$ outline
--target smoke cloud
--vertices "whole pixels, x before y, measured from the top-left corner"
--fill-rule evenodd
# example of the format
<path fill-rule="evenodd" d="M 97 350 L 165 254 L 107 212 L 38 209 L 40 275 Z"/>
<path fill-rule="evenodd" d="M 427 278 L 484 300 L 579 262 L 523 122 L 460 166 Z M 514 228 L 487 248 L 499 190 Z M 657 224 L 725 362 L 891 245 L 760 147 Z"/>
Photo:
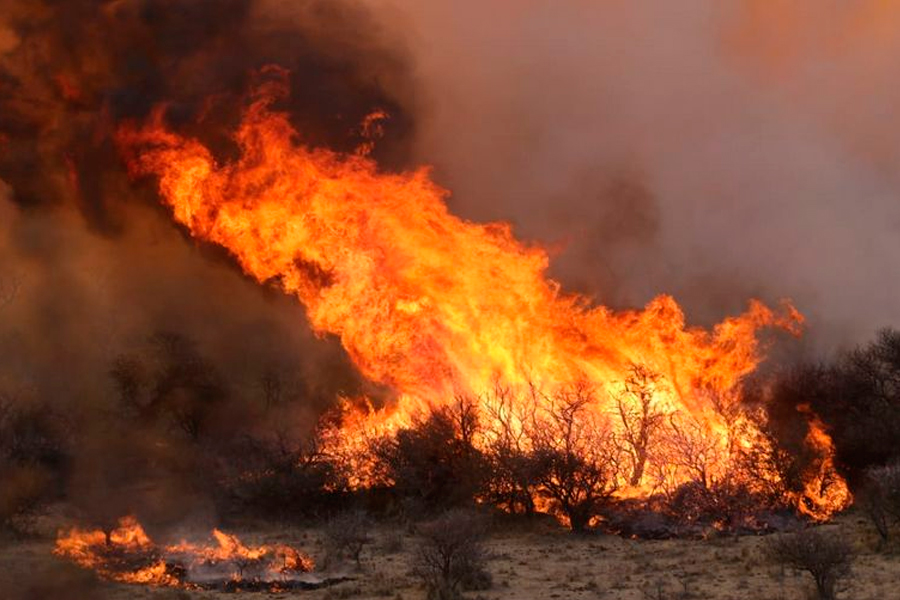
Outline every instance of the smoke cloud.
<path fill-rule="evenodd" d="M 519 236 L 543 241 L 557 252 L 550 273 L 564 284 L 617 307 L 639 306 L 658 293 L 673 293 L 694 323 L 709 324 L 741 309 L 747 297 L 792 298 L 810 322 L 802 345 L 815 354 L 870 338 L 875 329 L 900 322 L 900 207 L 897 201 L 898 105 L 892 72 L 900 51 L 896 3 L 876 2 L 761 1 L 677 3 L 646 0 L 623 2 L 547 2 L 370 0 L 410 48 L 424 94 L 417 117 L 416 158 L 435 165 L 438 179 L 453 191 L 452 209 L 473 220 L 512 220 Z"/>
<path fill-rule="evenodd" d="M 198 244 L 174 226 L 150 189 L 129 181 L 110 136 L 121 121 L 146 118 L 154 107 L 165 102 L 171 123 L 205 139 L 224 157 L 234 150 L 230 137 L 249 87 L 263 68 L 274 63 L 289 70 L 294 94 L 281 105 L 308 144 L 351 150 L 363 140 L 358 124 L 375 108 L 391 113 L 393 127 L 381 140 L 374 154 L 387 166 L 408 160 L 411 122 L 402 102 L 409 89 L 405 52 L 382 43 L 376 22 L 363 8 L 348 2 L 291 2 L 290 6 L 247 0 L 184 2 L 157 0 L 38 2 L 13 0 L 0 7 L 0 353 L 0 408 L 26 412 L 29 406 L 63 415 L 71 446 L 64 451 L 67 493 L 92 521 L 108 522 L 129 511 L 143 512 L 151 520 L 178 519 L 204 503 L 197 464 L 218 449 L 194 445 L 140 399 L 147 414 L 119 423 L 121 390 L 110 373 L 125 358 L 147 370 L 144 395 L 160 394 L 160 377 L 170 379 L 167 403 L 190 402 L 191 386 L 214 388 L 217 405 L 205 438 L 217 443 L 288 430 L 298 437 L 310 432 L 318 416 L 341 395 L 377 394 L 357 373 L 337 340 L 314 336 L 298 303 L 244 277 L 222 250 Z M 184 358 L 198 362 L 185 375 L 177 362 Z M 175 344 L 166 356 L 165 340 Z"/>
<path fill-rule="evenodd" d="M 201 351 L 238 379 L 258 377 L 264 365 L 293 363 L 311 387 L 327 386 L 331 395 L 360 385 L 338 343 L 313 338 L 300 306 L 243 278 L 221 250 L 196 245 L 176 229 L 151 192 L 128 181 L 110 135 L 124 119 L 144 119 L 155 106 L 165 103 L 169 120 L 203 138 L 225 156 L 234 149 L 229 136 L 251 83 L 266 65 L 277 64 L 289 70 L 294 93 L 283 105 L 307 143 L 349 150 L 360 144 L 359 122 L 376 107 L 391 113 L 393 126 L 376 149 L 385 165 L 406 161 L 411 123 L 400 101 L 409 89 L 405 52 L 382 44 L 376 21 L 364 9 L 353 3 L 312 1 L 289 4 L 243 0 L 180 2 L 168 0 L 37 2 L 12 1 L 0 8 L 0 284 L 5 300 L 0 318 L 1 341 L 8 349 L 7 378 L 39 389 L 40 396 L 88 401 L 103 395 L 89 372 L 105 376 L 110 358 L 141 343 L 153 331 L 174 330 L 198 342 Z"/>

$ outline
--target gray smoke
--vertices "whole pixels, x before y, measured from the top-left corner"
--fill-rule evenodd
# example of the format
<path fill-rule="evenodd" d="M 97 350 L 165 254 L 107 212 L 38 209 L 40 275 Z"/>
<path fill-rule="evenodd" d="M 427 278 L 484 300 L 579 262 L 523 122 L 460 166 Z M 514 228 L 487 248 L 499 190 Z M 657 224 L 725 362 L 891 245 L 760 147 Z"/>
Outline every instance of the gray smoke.
<path fill-rule="evenodd" d="M 452 210 L 474 220 L 510 220 L 521 238 L 544 241 L 556 253 L 550 272 L 569 289 L 580 290 L 616 307 L 639 306 L 658 293 L 673 293 L 694 323 L 708 324 L 741 310 L 750 295 L 771 302 L 790 297 L 808 318 L 808 331 L 802 344 L 817 354 L 870 338 L 877 327 L 900 324 L 900 187 L 895 165 L 900 147 L 897 88 L 893 80 L 900 49 L 896 10 L 868 3 L 806 2 L 772 4 L 633 0 L 627 2 L 462 0 L 446 1 L 369 0 L 411 50 L 424 94 L 417 115 L 416 158 L 435 165 L 437 178 L 453 191 Z"/>

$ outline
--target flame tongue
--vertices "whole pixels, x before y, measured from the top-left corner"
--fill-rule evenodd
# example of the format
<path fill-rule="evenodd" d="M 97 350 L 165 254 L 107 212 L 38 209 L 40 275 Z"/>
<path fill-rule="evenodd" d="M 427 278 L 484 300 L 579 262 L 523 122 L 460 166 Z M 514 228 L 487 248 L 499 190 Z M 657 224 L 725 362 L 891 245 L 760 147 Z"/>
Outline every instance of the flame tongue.
<path fill-rule="evenodd" d="M 508 383 L 553 383 L 586 380 L 603 385 L 622 379 L 630 364 L 644 364 L 669 376 L 679 396 L 704 385 L 728 390 L 760 360 L 755 331 L 770 324 L 795 330 L 802 317 L 789 306 L 781 316 L 755 301 L 747 313 L 718 325 L 713 332 L 686 328 L 682 311 L 671 297 L 661 295 L 643 310 L 614 313 L 602 307 L 591 308 L 583 297 L 563 295 L 556 284 L 543 275 L 548 261 L 545 251 L 517 243 L 506 224 L 477 225 L 449 215 L 444 200 L 448 193 L 431 182 L 426 170 L 402 174 L 380 174 L 370 159 L 299 146 L 285 115 L 268 111 L 275 88 L 267 90 L 249 108 L 235 138 L 243 154 L 237 162 L 220 165 L 201 143 L 165 131 L 159 117 L 146 129 L 123 128 L 118 139 L 128 151 L 139 150 L 129 163 L 134 173 L 159 175 L 162 198 L 194 236 L 223 245 L 234 254 L 246 272 L 262 282 L 273 280 L 304 303 L 315 330 L 337 334 L 362 371 L 374 380 L 393 386 L 403 395 L 439 403 L 451 391 L 482 392 L 498 376 Z"/>
<path fill-rule="evenodd" d="M 216 530 L 212 533 L 217 545 L 197 545 L 184 542 L 177 545 L 161 546 L 154 544 L 134 517 L 129 516 L 120 519 L 119 526 L 107 537 L 102 531 L 73 529 L 58 536 L 54 553 L 95 571 L 103 578 L 119 582 L 171 587 L 200 588 L 227 582 L 233 587 L 243 586 L 272 588 L 289 587 L 293 577 L 312 570 L 314 565 L 309 557 L 290 546 L 282 545 L 244 546 L 237 537 Z"/>
<path fill-rule="evenodd" d="M 803 317 L 787 303 L 779 314 L 754 300 L 745 314 L 727 319 L 710 331 L 686 327 L 682 311 L 670 296 L 659 296 L 642 311 L 614 312 L 564 292 L 544 275 L 549 260 L 544 250 L 515 241 L 507 224 L 474 224 L 450 215 L 444 202 L 448 193 L 430 181 L 427 169 L 398 174 L 381 173 L 364 152 L 348 155 L 302 146 L 284 114 L 270 111 L 271 101 L 286 92 L 281 82 L 271 82 L 259 88 L 234 137 L 241 152 L 238 160 L 220 165 L 201 143 L 166 130 L 159 112 L 145 128 L 123 127 L 117 136 L 134 175 L 157 175 L 162 199 L 194 236 L 227 247 L 246 272 L 261 282 L 275 281 L 304 304 L 315 330 L 336 334 L 365 376 L 396 389 L 399 404 L 377 418 L 379 428 L 395 428 L 425 406 L 446 404 L 458 393 L 480 397 L 499 381 L 518 390 L 533 384 L 546 391 L 584 381 L 598 391 L 596 412 L 615 412 L 615 396 L 635 364 L 661 376 L 654 399 L 669 412 L 688 416 L 720 446 L 733 446 L 725 419 L 708 398 L 733 397 L 736 386 L 762 359 L 756 331 L 770 325 L 797 333 Z M 756 443 L 752 430 L 737 445 Z M 349 428 L 377 422 L 356 419 Z"/>

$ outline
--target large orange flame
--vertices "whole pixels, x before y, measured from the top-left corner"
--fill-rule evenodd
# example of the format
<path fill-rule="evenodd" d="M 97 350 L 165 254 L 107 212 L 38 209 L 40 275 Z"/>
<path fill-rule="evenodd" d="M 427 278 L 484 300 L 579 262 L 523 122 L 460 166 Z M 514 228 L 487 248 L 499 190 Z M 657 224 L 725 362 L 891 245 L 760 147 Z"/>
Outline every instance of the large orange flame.
<path fill-rule="evenodd" d="M 739 383 L 763 358 L 757 332 L 762 327 L 778 327 L 797 334 L 803 318 L 787 301 L 777 312 L 754 300 L 743 315 L 726 319 L 710 331 L 686 326 L 684 313 L 670 296 L 658 296 L 641 311 L 615 312 L 563 291 L 544 274 L 549 261 L 545 250 L 516 241 L 507 223 L 476 224 L 451 215 L 444 201 L 449 193 L 430 180 L 428 168 L 400 174 L 382 173 L 364 151 L 347 155 L 301 145 L 286 115 L 272 110 L 272 103 L 287 91 L 282 79 L 263 84 L 253 95 L 234 138 L 241 153 L 236 161 L 220 163 L 202 143 L 167 130 L 160 110 L 145 127 L 125 126 L 117 135 L 134 175 L 158 175 L 161 198 L 193 236 L 227 247 L 247 274 L 262 282 L 274 283 L 303 302 L 316 332 L 336 334 L 364 375 L 397 391 L 397 404 L 370 418 L 353 420 L 350 429 L 377 422 L 381 428 L 397 428 L 425 407 L 446 404 L 459 394 L 481 397 L 497 383 L 550 389 L 585 381 L 598 391 L 595 411 L 611 412 L 630 371 L 636 364 L 662 377 L 653 394 L 666 411 L 700 423 L 725 446 L 730 425 L 710 398 L 733 396 Z"/>

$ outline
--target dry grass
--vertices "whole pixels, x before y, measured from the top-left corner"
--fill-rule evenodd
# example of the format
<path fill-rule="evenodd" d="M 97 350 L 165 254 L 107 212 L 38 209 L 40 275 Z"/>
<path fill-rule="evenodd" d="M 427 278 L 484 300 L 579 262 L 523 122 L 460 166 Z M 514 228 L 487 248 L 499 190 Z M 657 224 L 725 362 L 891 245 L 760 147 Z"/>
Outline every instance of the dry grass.
<path fill-rule="evenodd" d="M 486 546 L 494 584 L 491 590 L 466 594 L 483 599 L 522 598 L 633 600 L 791 600 L 805 598 L 812 584 L 808 575 L 787 570 L 765 558 L 765 537 L 718 538 L 707 540 L 641 541 L 603 535 L 575 536 L 540 522 L 530 529 L 518 527 L 489 536 Z M 152 589 L 99 582 L 51 556 L 51 539 L 0 541 L 0 598 L 27 598 L 22 592 L 26 585 L 39 586 L 39 594 L 29 598 L 58 599 L 164 600 L 213 599 L 220 596 L 215 593 Z M 356 598 L 422 600 L 426 595 L 413 572 L 414 537 L 391 526 L 379 525 L 373 531 L 374 542 L 363 555 L 361 570 L 350 573 L 355 579 L 327 589 L 269 596 L 253 595 L 257 599 L 302 597 L 309 600 Z M 858 600 L 897 598 L 896 580 L 900 579 L 900 550 L 879 548 L 877 534 L 860 514 L 847 514 L 822 529 L 851 541 L 856 553 L 852 574 L 837 597 Z M 323 549 L 321 530 L 285 528 L 236 531 L 250 542 L 282 541 L 296 544 L 317 556 Z"/>

